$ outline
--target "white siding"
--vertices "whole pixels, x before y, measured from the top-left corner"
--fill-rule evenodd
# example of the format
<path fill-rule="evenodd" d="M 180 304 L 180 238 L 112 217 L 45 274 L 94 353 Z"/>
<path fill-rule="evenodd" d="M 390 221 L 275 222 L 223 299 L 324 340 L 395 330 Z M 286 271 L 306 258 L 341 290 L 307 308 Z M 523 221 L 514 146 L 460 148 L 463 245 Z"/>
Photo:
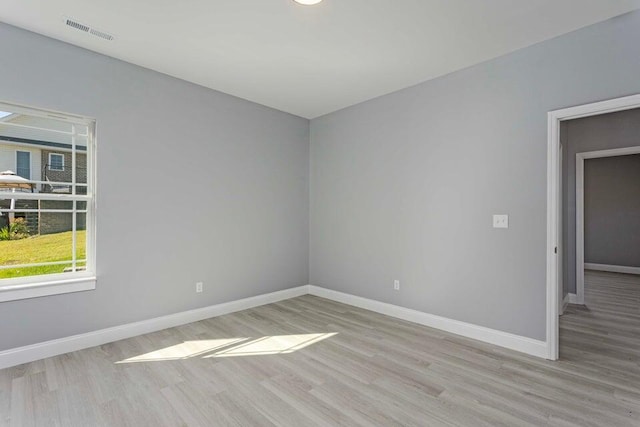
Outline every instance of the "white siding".
<path fill-rule="evenodd" d="M 41 150 L 32 146 L 9 143 L 4 143 L 0 140 L 0 171 L 11 170 L 16 172 L 17 168 L 16 151 L 27 151 L 31 153 L 31 180 L 41 180 Z"/>

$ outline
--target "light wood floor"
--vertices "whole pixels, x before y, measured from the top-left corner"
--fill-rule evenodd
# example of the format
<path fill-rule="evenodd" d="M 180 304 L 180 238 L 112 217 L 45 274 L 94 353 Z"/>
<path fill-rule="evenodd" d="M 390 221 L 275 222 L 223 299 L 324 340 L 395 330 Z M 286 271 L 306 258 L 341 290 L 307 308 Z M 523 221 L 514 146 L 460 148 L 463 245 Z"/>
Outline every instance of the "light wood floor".
<path fill-rule="evenodd" d="M 56 357 L 0 371 L 0 426 L 296 426 L 374 425 L 393 426 L 483 425 L 640 426 L 640 278 L 603 272 L 587 274 L 587 308 L 572 306 L 561 320 L 561 362 L 550 362 L 311 296 L 299 298 Z"/>

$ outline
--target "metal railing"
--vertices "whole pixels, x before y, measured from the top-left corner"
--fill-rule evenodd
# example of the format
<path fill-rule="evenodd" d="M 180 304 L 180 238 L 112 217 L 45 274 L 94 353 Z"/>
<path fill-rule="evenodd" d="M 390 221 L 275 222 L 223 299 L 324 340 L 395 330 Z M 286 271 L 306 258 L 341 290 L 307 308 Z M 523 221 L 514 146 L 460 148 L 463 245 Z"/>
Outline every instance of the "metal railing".
<path fill-rule="evenodd" d="M 42 169 L 42 181 L 47 182 L 41 185 L 39 190 L 43 193 L 49 193 L 70 194 L 72 189 L 73 172 L 71 167 L 62 166 L 62 169 L 56 168 L 52 168 L 50 164 L 46 164 Z M 76 194 L 86 194 L 86 186 L 87 178 L 87 167 L 76 166 Z"/>

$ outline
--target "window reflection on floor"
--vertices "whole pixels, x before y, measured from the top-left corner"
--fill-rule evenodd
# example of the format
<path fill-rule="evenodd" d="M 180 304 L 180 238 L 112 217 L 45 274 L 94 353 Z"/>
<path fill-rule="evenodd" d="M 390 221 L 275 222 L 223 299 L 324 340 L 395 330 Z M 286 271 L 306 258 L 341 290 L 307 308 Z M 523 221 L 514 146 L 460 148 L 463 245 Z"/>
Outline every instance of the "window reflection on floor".
<path fill-rule="evenodd" d="M 122 360 L 115 363 L 133 363 L 163 361 L 180 360 L 198 357 L 211 358 L 268 355 L 284 354 L 291 353 L 337 335 L 337 333 L 318 333 L 314 334 L 281 335 L 252 338 L 243 337 L 207 340 L 192 340 Z"/>

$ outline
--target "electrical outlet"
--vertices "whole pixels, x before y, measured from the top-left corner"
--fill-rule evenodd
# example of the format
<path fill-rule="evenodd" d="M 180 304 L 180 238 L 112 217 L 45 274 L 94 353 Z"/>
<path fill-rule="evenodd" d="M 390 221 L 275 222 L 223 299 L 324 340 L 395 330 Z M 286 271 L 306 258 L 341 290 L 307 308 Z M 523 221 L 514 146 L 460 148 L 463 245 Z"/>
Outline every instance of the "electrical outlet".
<path fill-rule="evenodd" d="M 196 292 L 198 293 L 202 293 L 203 291 L 203 282 L 197 282 L 196 285 Z"/>
<path fill-rule="evenodd" d="M 400 289 L 400 281 L 398 280 L 394 280 L 394 290 L 399 291 Z"/>
<path fill-rule="evenodd" d="M 507 215 L 501 214 L 503 215 L 493 215 L 493 228 L 509 228 L 509 216 Z"/>

